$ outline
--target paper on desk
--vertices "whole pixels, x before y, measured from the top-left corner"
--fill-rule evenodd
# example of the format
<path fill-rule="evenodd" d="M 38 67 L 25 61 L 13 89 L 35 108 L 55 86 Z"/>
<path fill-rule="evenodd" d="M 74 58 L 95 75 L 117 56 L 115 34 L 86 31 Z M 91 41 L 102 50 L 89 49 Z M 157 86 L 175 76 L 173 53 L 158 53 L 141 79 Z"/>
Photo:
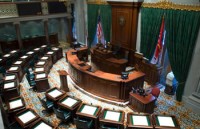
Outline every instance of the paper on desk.
<path fill-rule="evenodd" d="M 41 122 L 38 126 L 33 129 L 52 129 L 52 127 L 43 122 Z"/>
<path fill-rule="evenodd" d="M 108 120 L 119 121 L 120 113 L 119 112 L 107 111 L 105 118 L 106 119 Z"/>
<path fill-rule="evenodd" d="M 43 78 L 47 75 L 44 73 L 40 74 L 38 74 L 36 75 L 36 79 Z"/>
<path fill-rule="evenodd" d="M 62 100 L 62 104 L 64 104 L 70 107 L 71 107 L 78 101 L 74 99 L 73 99 L 69 97 L 67 98 L 63 101 Z"/>
<path fill-rule="evenodd" d="M 49 58 L 47 57 L 42 57 L 41 59 L 45 60 Z"/>
<path fill-rule="evenodd" d="M 175 127 L 174 122 L 173 123 L 172 117 L 168 116 L 157 116 L 160 126 L 168 126 Z"/>
<path fill-rule="evenodd" d="M 97 107 L 89 106 L 90 105 L 85 105 L 81 111 L 81 113 L 89 114 L 90 115 L 94 115 L 95 111 L 96 111 Z"/>
<path fill-rule="evenodd" d="M 28 57 L 29 56 L 23 56 L 20 58 L 24 59 Z"/>
<path fill-rule="evenodd" d="M 31 120 L 35 118 L 36 116 L 30 111 L 27 112 L 18 117 L 23 123 L 26 123 Z"/>
<path fill-rule="evenodd" d="M 9 82 L 11 83 L 5 83 L 4 85 L 4 89 L 6 89 L 14 87 L 14 82 Z"/>
<path fill-rule="evenodd" d="M 54 98 L 55 98 L 62 94 L 62 92 L 58 91 L 60 90 L 55 89 L 54 90 L 48 93 L 48 94 Z"/>
<path fill-rule="evenodd" d="M 14 50 L 9 53 L 13 53 L 12 54 L 18 51 Z"/>
<path fill-rule="evenodd" d="M 43 61 L 41 61 L 36 64 L 38 65 L 44 65 L 46 63 Z"/>
<path fill-rule="evenodd" d="M 49 52 L 46 54 L 53 54 L 53 52 Z"/>
<path fill-rule="evenodd" d="M 36 73 L 37 72 L 42 71 L 44 71 L 44 68 L 35 68 Z"/>
<path fill-rule="evenodd" d="M 20 99 L 15 100 L 17 101 L 12 101 L 9 103 L 10 107 L 10 109 L 13 109 L 18 107 L 23 106 L 22 100 Z"/>
<path fill-rule="evenodd" d="M 21 61 L 17 61 L 13 64 L 21 64 L 23 62 Z"/>
<path fill-rule="evenodd" d="M 10 55 L 11 54 L 7 54 L 2 57 L 9 57 Z"/>
<path fill-rule="evenodd" d="M 147 117 L 145 116 L 132 116 L 133 124 L 134 125 L 143 125 L 148 126 L 148 124 Z"/>
<path fill-rule="evenodd" d="M 31 51 L 26 54 L 31 54 L 35 53 Z"/>
<path fill-rule="evenodd" d="M 8 75 L 10 76 L 6 76 L 5 79 L 6 80 L 13 80 L 15 77 L 15 75 Z"/>
<path fill-rule="evenodd" d="M 12 67 L 8 70 L 13 71 L 18 69 L 18 67 Z"/>

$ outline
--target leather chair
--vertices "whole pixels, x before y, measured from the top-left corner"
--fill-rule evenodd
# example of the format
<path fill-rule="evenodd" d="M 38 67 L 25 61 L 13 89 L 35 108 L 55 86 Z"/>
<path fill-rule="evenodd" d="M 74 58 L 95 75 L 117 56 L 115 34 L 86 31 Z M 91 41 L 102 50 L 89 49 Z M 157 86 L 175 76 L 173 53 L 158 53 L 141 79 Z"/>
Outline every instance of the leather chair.
<path fill-rule="evenodd" d="M 78 129 L 92 129 L 93 124 L 93 120 L 91 119 L 76 117 L 78 118 L 74 118 L 74 122 L 77 128 Z"/>
<path fill-rule="evenodd" d="M 64 123 L 69 121 L 70 120 L 72 115 L 70 114 L 72 113 L 66 110 L 61 109 L 53 107 L 54 113 L 55 113 L 57 118 L 61 120 L 61 124 L 60 122 L 58 126 Z"/>
<path fill-rule="evenodd" d="M 106 124 L 102 124 L 100 128 L 101 129 L 120 129 L 120 126 L 118 125 L 114 125 Z"/>
<path fill-rule="evenodd" d="M 153 87 L 155 88 L 152 88 L 151 93 L 155 98 L 156 96 L 156 100 L 158 98 L 160 93 L 160 89 L 158 87 Z"/>
<path fill-rule="evenodd" d="M 51 113 L 53 111 L 54 103 L 51 101 L 46 99 L 46 97 L 42 98 L 38 97 L 42 105 L 42 106 L 46 109 L 42 111 L 42 113 L 47 114 Z"/>

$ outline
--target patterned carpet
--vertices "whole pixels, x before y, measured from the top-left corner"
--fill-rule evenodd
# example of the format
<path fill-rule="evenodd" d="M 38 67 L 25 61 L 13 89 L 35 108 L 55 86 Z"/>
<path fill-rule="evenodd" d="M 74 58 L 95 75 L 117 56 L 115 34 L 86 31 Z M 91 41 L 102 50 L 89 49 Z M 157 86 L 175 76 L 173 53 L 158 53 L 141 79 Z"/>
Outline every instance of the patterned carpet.
<path fill-rule="evenodd" d="M 162 88 L 161 91 L 159 98 L 157 100 L 157 106 L 154 110 L 156 114 L 167 114 L 176 115 L 177 119 L 180 124 L 182 129 L 200 129 L 200 116 L 194 113 L 190 110 L 185 107 L 184 107 L 183 103 L 178 102 L 174 100 L 174 96 L 171 96 L 164 93 L 164 88 Z M 44 93 L 37 93 L 31 90 L 29 90 L 30 87 L 26 78 L 24 76 L 24 78 L 21 84 L 21 94 L 24 98 L 26 103 L 26 106 L 33 109 L 42 117 L 55 126 L 57 126 L 58 125 L 60 121 L 56 118 L 55 114 L 53 114 L 49 116 L 45 116 L 42 112 L 43 108 L 37 96 L 44 96 Z M 125 111 L 125 113 L 132 112 L 133 112 L 128 106 L 124 107 L 122 107 L 106 103 L 90 97 L 89 96 L 84 94 L 75 88 L 74 89 L 74 84 L 70 78 L 68 76 L 68 84 L 70 91 L 68 94 L 79 98 L 84 102 L 88 103 L 92 103 L 95 105 L 99 105 L 103 108 L 108 108 L 117 110 L 121 110 Z M 51 87 L 60 87 L 60 79 L 57 70 L 67 70 L 68 66 L 67 62 L 66 62 L 65 58 L 63 58 L 57 62 L 52 68 L 48 77 L 49 83 Z M 74 126 L 71 122 L 70 124 L 64 124 L 58 127 L 60 128 L 58 129 L 76 129 L 75 124 Z M 124 125 L 126 123 L 126 119 L 125 121 Z"/>

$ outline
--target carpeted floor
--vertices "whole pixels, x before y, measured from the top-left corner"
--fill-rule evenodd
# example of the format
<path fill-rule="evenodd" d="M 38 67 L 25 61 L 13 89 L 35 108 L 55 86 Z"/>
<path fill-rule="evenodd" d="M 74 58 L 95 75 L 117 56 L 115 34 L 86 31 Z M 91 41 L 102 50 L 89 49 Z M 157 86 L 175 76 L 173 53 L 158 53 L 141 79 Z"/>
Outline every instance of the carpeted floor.
<path fill-rule="evenodd" d="M 176 115 L 177 119 L 180 124 L 182 129 L 200 129 L 200 116 L 194 113 L 190 110 L 186 108 L 185 108 L 183 104 L 174 100 L 174 96 L 171 96 L 164 93 L 164 88 L 162 88 L 161 91 L 159 98 L 157 100 L 157 106 L 154 110 L 156 114 L 167 114 Z M 33 91 L 29 90 L 30 87 L 26 78 L 24 78 L 21 84 L 21 94 L 24 98 L 26 103 L 26 106 L 33 109 L 42 117 L 52 124 L 56 126 L 58 125 L 60 121 L 56 118 L 55 114 L 53 114 L 49 116 L 45 116 L 42 112 L 43 108 L 40 103 L 37 96 L 44 96 L 44 93 L 37 93 Z M 131 112 L 133 112 L 128 106 L 124 107 L 119 106 L 106 103 L 101 101 L 94 98 L 92 98 L 80 91 L 75 88 L 74 89 L 74 84 L 70 78 L 68 76 L 68 84 L 70 91 L 68 94 L 79 98 L 84 102 L 88 103 L 92 103 L 95 105 L 99 105 L 103 108 L 108 108 L 117 110 L 119 109 L 125 111 L 126 113 Z M 60 79 L 57 70 L 67 70 L 68 66 L 67 62 L 66 62 L 65 58 L 63 58 L 57 62 L 52 68 L 48 77 L 49 83 L 51 87 L 60 87 Z M 61 126 L 59 126 L 59 129 L 76 129 L 75 125 L 71 124 L 64 124 Z"/>

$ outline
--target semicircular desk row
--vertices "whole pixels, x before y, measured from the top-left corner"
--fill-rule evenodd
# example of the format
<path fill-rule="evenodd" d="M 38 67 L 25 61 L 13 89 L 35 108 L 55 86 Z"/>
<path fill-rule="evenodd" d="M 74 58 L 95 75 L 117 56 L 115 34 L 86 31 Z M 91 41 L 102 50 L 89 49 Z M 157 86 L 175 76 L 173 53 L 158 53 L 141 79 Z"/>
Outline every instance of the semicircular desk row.
<path fill-rule="evenodd" d="M 103 98 L 106 99 L 119 102 L 125 102 L 129 100 L 129 92 L 131 92 L 132 87 L 137 88 L 141 88 L 143 87 L 145 74 L 141 72 L 133 71 L 133 72 L 129 74 L 128 79 L 123 80 L 119 74 L 115 74 L 104 72 L 100 70 L 92 71 L 92 66 L 89 65 L 80 60 L 79 59 L 77 53 L 82 53 L 80 52 L 88 49 L 83 47 L 77 50 L 71 49 L 70 50 L 66 52 L 66 60 L 68 61 L 69 67 L 68 71 L 70 76 L 75 83 L 81 88 L 88 92 Z"/>

